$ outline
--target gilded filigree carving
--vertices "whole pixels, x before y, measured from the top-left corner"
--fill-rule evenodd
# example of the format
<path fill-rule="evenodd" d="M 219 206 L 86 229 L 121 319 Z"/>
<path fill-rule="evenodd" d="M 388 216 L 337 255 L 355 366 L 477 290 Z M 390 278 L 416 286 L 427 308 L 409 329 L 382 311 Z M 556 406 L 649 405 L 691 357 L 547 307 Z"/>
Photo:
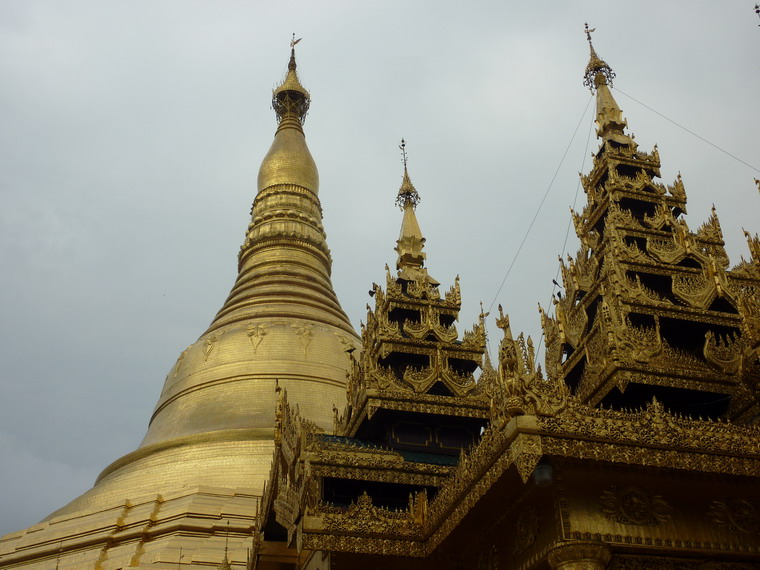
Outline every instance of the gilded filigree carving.
<path fill-rule="evenodd" d="M 703 354 L 707 362 L 716 370 L 725 374 L 734 374 L 738 372 L 741 364 L 742 351 L 743 345 L 740 339 L 733 336 L 721 337 L 709 330 L 705 335 L 705 343 L 703 349 Z"/>
<path fill-rule="evenodd" d="M 428 506 L 427 491 L 424 490 L 420 492 L 412 494 L 410 494 L 408 510 L 410 517 L 413 523 L 421 526 L 425 524 L 428 514 Z"/>
<path fill-rule="evenodd" d="M 535 366 L 535 351 L 531 338 L 526 339 L 521 333 L 515 341 L 512 335 L 508 316 L 503 313 L 503 309 L 500 305 L 497 326 L 502 329 L 504 335 L 500 343 L 499 352 L 499 367 L 491 393 L 491 416 L 496 426 L 503 426 L 513 416 L 527 414 L 552 414 L 564 408 L 569 391 L 564 383 L 552 379 L 544 380 L 540 368 Z"/>
<path fill-rule="evenodd" d="M 656 206 L 653 216 L 650 216 L 645 213 L 642 219 L 645 225 L 646 225 L 653 229 L 659 230 L 668 225 L 673 225 L 675 222 L 672 212 L 666 205 L 660 204 Z M 666 240 L 662 240 L 660 241 L 665 242 L 661 244 L 666 248 L 670 247 Z M 648 241 L 648 245 L 652 242 Z"/>
<path fill-rule="evenodd" d="M 706 276 L 700 274 L 696 275 L 685 274 L 672 276 L 672 290 L 675 295 L 690 306 L 697 308 L 707 308 L 717 295 L 717 291 L 715 287 L 715 283 L 707 279 Z"/>
<path fill-rule="evenodd" d="M 648 489 L 631 486 L 627 487 L 613 486 L 602 493 L 599 500 L 602 512 L 610 519 L 625 525 L 654 525 L 671 520 L 672 507 L 659 495 L 655 495 Z"/>
<path fill-rule="evenodd" d="M 707 221 L 704 222 L 698 229 L 696 233 L 696 238 L 701 241 L 711 242 L 723 245 L 723 235 L 719 220 L 714 206 L 713 205 L 711 213 Z"/>
<path fill-rule="evenodd" d="M 678 262 L 686 256 L 686 248 L 671 237 L 665 238 L 657 236 L 649 236 L 647 239 L 647 252 L 651 254 L 654 258 L 664 263 L 673 264 Z"/>
<path fill-rule="evenodd" d="M 513 462 L 519 474 L 524 484 L 530 478 L 543 453 L 541 445 L 541 440 L 539 436 L 525 434 L 521 434 L 515 439 L 510 448 L 510 452 Z"/>
<path fill-rule="evenodd" d="M 363 536 L 371 535 L 404 537 L 408 539 L 421 537 L 421 525 L 415 521 L 409 511 L 405 510 L 401 511 L 391 510 L 374 505 L 370 496 L 365 491 L 356 501 L 351 503 L 347 509 L 338 508 L 323 504 L 318 505 L 315 514 L 319 515 L 326 530 L 337 533 Z"/>

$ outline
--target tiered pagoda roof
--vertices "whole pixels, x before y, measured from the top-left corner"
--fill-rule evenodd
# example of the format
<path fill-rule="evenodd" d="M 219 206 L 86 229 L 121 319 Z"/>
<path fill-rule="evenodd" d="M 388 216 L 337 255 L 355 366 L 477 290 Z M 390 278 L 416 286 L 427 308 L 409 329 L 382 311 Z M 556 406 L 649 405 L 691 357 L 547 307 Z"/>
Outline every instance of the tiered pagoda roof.
<path fill-rule="evenodd" d="M 590 174 L 582 178 L 589 204 L 574 217 L 582 249 L 562 267 L 565 293 L 556 301 L 554 317 L 541 312 L 546 338 L 546 378 L 537 364 L 532 339 L 514 335 L 500 306 L 497 324 L 503 332 L 496 369 L 484 357 L 477 383 L 465 373 L 476 363 L 484 316 L 472 333 L 475 345 L 459 344 L 445 326 L 458 308 L 458 286 L 442 299 L 423 266 L 422 237 L 413 213 L 418 197 L 406 173 L 399 198 L 404 214 L 396 277 L 388 275 L 386 290 L 374 285 L 375 307 L 362 331 L 363 351 L 350 373 L 347 411 L 336 419 L 337 436 L 327 436 L 280 399 L 277 449 L 255 549 L 255 569 L 273 568 L 526 569 L 753 568 L 760 557 L 759 513 L 760 431 L 757 420 L 758 364 L 760 357 L 760 238 L 748 236 L 752 257 L 730 270 L 716 213 L 694 233 L 685 224 L 686 195 L 680 175 L 671 187 L 658 184 L 659 154 L 640 152 L 609 89 L 614 73 L 592 48 L 585 83 L 597 90 L 597 132 L 602 141 Z M 483 422 L 475 444 L 449 465 L 431 460 L 445 455 L 432 447 L 439 425 L 463 418 Z M 402 422 L 415 422 L 420 430 L 395 439 Z M 407 442 L 428 449 L 410 456 Z"/>
<path fill-rule="evenodd" d="M 584 82 L 597 90 L 597 134 L 601 141 L 591 172 L 581 178 L 588 202 L 580 213 L 572 213 L 581 246 L 579 252 L 562 263 L 564 294 L 556 299 L 554 318 L 542 313 L 547 347 L 546 365 L 549 376 L 561 378 L 581 400 L 590 404 L 635 409 L 656 397 L 667 409 L 699 417 L 726 417 L 748 420 L 758 413 L 757 395 L 752 388 L 758 371 L 746 369 L 737 375 L 742 347 L 740 297 L 756 298 L 760 290 L 756 255 L 731 271 L 716 210 L 694 233 L 685 222 L 686 194 L 681 174 L 669 187 L 656 181 L 660 174 L 660 158 L 657 146 L 650 154 L 641 150 L 626 130 L 627 123 L 610 91 L 613 72 L 592 48 Z"/>

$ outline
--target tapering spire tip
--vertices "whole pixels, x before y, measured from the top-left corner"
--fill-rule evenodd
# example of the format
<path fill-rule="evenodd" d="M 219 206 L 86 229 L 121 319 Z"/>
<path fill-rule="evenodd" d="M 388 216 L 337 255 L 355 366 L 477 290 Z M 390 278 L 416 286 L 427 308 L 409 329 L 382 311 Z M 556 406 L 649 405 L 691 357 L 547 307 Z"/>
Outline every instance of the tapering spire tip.
<path fill-rule="evenodd" d="M 405 140 L 403 137 L 399 146 L 402 154 L 402 161 L 404 168 L 404 172 L 401 186 L 398 194 L 396 198 L 396 204 L 403 210 L 408 203 L 414 208 L 418 205 L 421 199 L 418 193 L 411 182 L 408 172 L 408 156 L 406 150 L 406 145 Z"/>
<path fill-rule="evenodd" d="M 583 84 L 590 89 L 598 88 L 601 84 L 612 86 L 612 82 L 616 74 L 605 61 L 598 57 L 593 46 L 591 35 L 597 28 L 589 28 L 588 23 L 585 23 L 584 28 L 590 50 L 590 58 L 584 74 L 584 80 Z"/>
<path fill-rule="evenodd" d="M 310 97 L 309 93 L 301 84 L 296 71 L 297 67 L 295 56 L 295 47 L 303 38 L 296 39 L 294 33 L 290 42 L 291 50 L 287 73 L 285 79 L 279 86 L 274 89 L 272 104 L 277 116 L 278 122 L 280 122 L 287 116 L 291 116 L 297 119 L 301 123 L 305 122 L 304 121 L 310 105 Z"/>

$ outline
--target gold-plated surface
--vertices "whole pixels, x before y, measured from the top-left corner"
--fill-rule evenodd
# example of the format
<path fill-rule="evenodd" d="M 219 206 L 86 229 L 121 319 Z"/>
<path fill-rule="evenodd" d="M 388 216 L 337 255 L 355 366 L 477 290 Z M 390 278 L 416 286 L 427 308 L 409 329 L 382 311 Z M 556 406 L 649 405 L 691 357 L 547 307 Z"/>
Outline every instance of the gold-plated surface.
<path fill-rule="evenodd" d="M 218 525 L 230 496 L 259 497 L 269 471 L 273 449 L 277 385 L 287 389 L 302 415 L 328 431 L 334 426 L 332 408 L 345 400 L 346 375 L 351 366 L 346 350 L 358 348 L 359 340 L 334 293 L 330 279 L 331 259 L 322 222 L 317 169 L 304 138 L 302 124 L 309 105 L 309 95 L 298 80 L 293 49 L 286 78 L 272 93 L 278 125 L 271 148 L 261 164 L 251 221 L 239 257 L 239 274 L 227 300 L 203 336 L 181 353 L 168 375 L 141 447 L 105 468 L 92 489 L 51 515 L 39 526 L 6 538 L 0 549 L 0 567 L 50 568 L 55 550 L 62 547 L 60 568 L 114 568 L 169 563 L 182 547 L 192 567 L 217 568 L 222 562 Z M 200 517 L 180 508 L 168 515 L 162 507 L 126 532 L 125 516 L 147 497 L 161 505 L 176 495 L 206 503 L 208 512 Z M 256 503 L 248 501 L 232 515 L 249 533 Z M 195 539 L 171 537 L 182 529 L 193 531 Z M 219 491 L 202 496 L 196 490 L 208 487 Z M 240 564 L 246 561 L 237 552 L 231 560 Z"/>
<path fill-rule="evenodd" d="M 210 443 L 223 433 L 274 428 L 275 383 L 287 388 L 305 416 L 325 428 L 332 427 L 332 406 L 341 401 L 349 362 L 345 349 L 357 342 L 355 334 L 333 291 L 330 279 L 330 258 L 321 221 L 316 167 L 306 144 L 301 124 L 301 107 L 277 107 L 279 123 L 271 149 L 262 162 L 251 221 L 239 258 L 239 275 L 229 297 L 206 332 L 181 354 L 166 381 L 140 450 L 156 454 L 156 465 L 166 465 L 166 476 L 159 469 L 144 469 L 143 463 L 151 459 L 133 453 L 106 470 L 92 491 L 62 512 L 98 502 L 100 496 L 110 496 L 122 484 L 131 489 L 133 479 L 140 479 L 139 488 L 171 489 L 180 482 L 204 484 L 211 479 L 217 486 L 223 479 L 210 459 L 197 463 L 190 472 L 184 469 L 182 453 L 191 453 L 185 442 L 192 436 L 202 434 Z M 269 463 L 269 449 L 260 454 L 246 450 L 249 442 L 244 438 L 239 441 L 238 460 L 257 466 L 258 475 L 232 470 L 225 475 L 233 488 L 244 483 L 260 490 L 264 480 L 260 467 Z M 286 80 L 273 95 L 300 101 L 309 96 L 297 80 L 293 51 Z M 171 444 L 174 454 L 168 458 L 161 444 Z"/>
<path fill-rule="evenodd" d="M 601 141 L 591 172 L 581 178 L 588 201 L 582 212 L 572 214 L 581 246 L 576 256 L 561 262 L 565 293 L 555 301 L 554 318 L 541 311 L 546 340 L 546 370 L 550 377 L 559 377 L 586 402 L 617 407 L 637 407 L 657 396 L 670 410 L 691 414 L 748 421 L 758 413 L 757 387 L 760 376 L 756 358 L 741 358 L 744 350 L 742 307 L 754 306 L 760 290 L 760 259 L 753 250 L 751 259 L 730 270 L 719 221 L 715 211 L 695 233 L 690 230 L 683 216 L 686 211 L 686 192 L 680 174 L 670 187 L 655 181 L 660 169 L 659 151 L 643 152 L 625 132 L 627 124 L 607 85 L 612 74 L 609 66 L 598 58 L 592 46 L 586 81 L 593 79 L 597 92 L 597 133 Z"/>
<path fill-rule="evenodd" d="M 694 233 L 685 223 L 686 193 L 680 175 L 671 187 L 658 184 L 659 152 L 642 152 L 625 131 L 627 124 L 609 88 L 614 74 L 592 46 L 584 83 L 597 91 L 597 133 L 602 142 L 591 172 L 582 178 L 588 205 L 573 216 L 582 249 L 562 264 L 564 292 L 551 315 L 541 312 L 546 338 L 546 375 L 537 364 L 532 340 L 513 333 L 501 306 L 496 323 L 503 333 L 495 369 L 485 351 L 485 314 L 459 341 L 455 326 L 461 302 L 458 280 L 443 296 L 424 266 L 424 239 L 414 212 L 420 198 L 408 175 L 404 142 L 404 173 L 397 201 L 403 212 L 395 277 L 388 270 L 385 289 L 376 285 L 360 343 L 337 302 L 330 283 L 330 258 L 321 221 L 316 170 L 301 129 L 311 99 L 298 80 L 293 49 L 286 79 L 272 94 L 279 127 L 261 170 L 251 225 L 240 253 L 238 278 L 226 303 L 202 337 L 181 354 L 168 376 L 143 445 L 105 469 L 94 488 L 38 525 L 0 539 L 0 567 L 38 569 L 197 568 L 327 570 L 331 568 L 462 569 L 609 569 L 750 570 L 760 563 L 760 237 L 746 233 L 751 257 L 730 270 L 716 213 Z M 449 422 L 477 430 L 470 449 L 446 447 L 435 430 Z M 431 434 L 426 440 L 403 439 L 396 427 L 416 423 Z M 353 499 L 342 505 L 327 490 L 342 491 L 336 481 L 354 489 Z M 377 434 L 387 434 L 386 444 L 377 444 Z"/>
<path fill-rule="evenodd" d="M 409 177 L 404 143 L 404 174 L 396 202 L 404 213 L 395 251 L 399 254 L 394 277 L 386 267 L 386 288 L 373 284 L 374 310 L 368 309 L 366 326 L 362 326 L 362 352 L 353 362 L 346 390 L 348 403 L 342 414 L 335 410 L 335 433 L 341 437 L 325 438 L 320 427 L 305 419 L 289 405 L 286 391 L 282 389 L 276 424 L 275 455 L 263 503 L 260 528 L 280 525 L 287 533 L 287 544 L 315 551 L 367 552 L 375 554 L 414 556 L 423 555 L 422 532 L 428 518 L 428 490 L 447 484 L 458 452 L 475 442 L 489 415 L 493 398 L 503 392 L 502 381 L 485 357 L 485 314 L 481 314 L 479 322 L 459 340 L 456 328 L 461 300 L 458 280 L 443 296 L 425 268 L 424 239 L 414 209 L 421 200 Z M 361 488 L 366 485 L 411 488 L 408 511 L 375 504 L 365 489 L 347 506 L 326 500 L 328 488 Z M 256 553 L 257 560 L 270 564 L 267 552 L 273 549 L 273 543 L 265 539 Z M 446 431 L 467 435 L 456 444 L 451 439 L 448 446 L 441 443 Z M 426 435 L 419 439 L 400 437 L 404 425 Z M 483 372 L 478 382 L 474 374 L 479 367 Z M 358 535 L 361 539 L 349 544 Z"/>
<path fill-rule="evenodd" d="M 751 257 L 730 270 L 716 212 L 694 233 L 684 221 L 686 195 L 680 175 L 671 187 L 654 182 L 660 167 L 658 152 L 642 153 L 625 131 L 627 124 L 608 87 L 615 74 L 591 47 L 585 83 L 597 90 L 597 133 L 602 142 L 590 174 L 581 178 L 589 201 L 581 214 L 573 214 L 582 250 L 562 264 L 565 294 L 556 300 L 554 316 L 541 312 L 546 338 L 546 376 L 538 365 L 532 339 L 512 335 L 509 319 L 500 306 L 496 323 L 502 330 L 497 369 L 484 357 L 479 382 L 455 381 L 443 363 L 452 360 L 449 350 L 474 351 L 482 342 L 479 326 L 457 346 L 450 345 L 457 335 L 441 325 L 458 310 L 459 284 L 441 300 L 424 267 L 423 238 L 413 212 L 419 198 L 405 170 L 398 202 L 404 212 L 395 279 L 388 273 L 386 291 L 374 284 L 375 308 L 362 331 L 363 350 L 350 375 L 346 413 L 336 419 L 337 433 L 354 436 L 380 432 L 403 414 L 477 415 L 477 404 L 487 404 L 487 423 L 478 442 L 451 468 L 424 473 L 419 463 L 405 462 L 390 449 L 369 449 L 363 441 L 325 441 L 318 427 L 294 414 L 283 395 L 275 436 L 276 448 L 270 484 L 263 499 L 254 569 L 278 569 L 265 554 L 279 545 L 319 563 L 308 568 L 487 569 L 637 570 L 646 568 L 750 570 L 760 564 L 760 255 L 760 238 L 747 234 Z M 328 490 L 335 478 L 367 483 L 349 504 L 338 504 Z M 408 505 L 390 505 L 388 499 L 402 482 L 410 489 Z M 447 409 L 444 397 L 431 395 L 433 385 L 442 386 L 457 398 Z M 393 355 L 415 356 L 423 365 L 405 369 Z M 307 568 L 292 555 L 288 568 Z"/>

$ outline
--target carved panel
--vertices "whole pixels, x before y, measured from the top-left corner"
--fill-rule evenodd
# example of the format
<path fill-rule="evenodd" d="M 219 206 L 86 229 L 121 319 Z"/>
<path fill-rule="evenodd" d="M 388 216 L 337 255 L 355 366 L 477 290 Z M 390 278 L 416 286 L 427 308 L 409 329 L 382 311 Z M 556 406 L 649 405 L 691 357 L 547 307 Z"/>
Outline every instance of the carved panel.
<path fill-rule="evenodd" d="M 728 497 L 721 500 L 713 500 L 709 508 L 709 513 L 713 521 L 720 526 L 726 528 L 729 532 L 739 535 L 756 534 L 760 533 L 760 511 L 756 503 L 740 498 L 732 497 Z"/>
<path fill-rule="evenodd" d="M 661 496 L 652 494 L 648 489 L 631 486 L 627 487 L 613 486 L 602 493 L 599 500 L 602 512 L 610 519 L 625 525 L 655 525 L 670 520 L 672 509 Z"/>
<path fill-rule="evenodd" d="M 533 506 L 528 506 L 521 510 L 517 518 L 512 554 L 518 554 L 524 551 L 536 541 L 541 527 L 541 518 L 537 509 Z"/>

